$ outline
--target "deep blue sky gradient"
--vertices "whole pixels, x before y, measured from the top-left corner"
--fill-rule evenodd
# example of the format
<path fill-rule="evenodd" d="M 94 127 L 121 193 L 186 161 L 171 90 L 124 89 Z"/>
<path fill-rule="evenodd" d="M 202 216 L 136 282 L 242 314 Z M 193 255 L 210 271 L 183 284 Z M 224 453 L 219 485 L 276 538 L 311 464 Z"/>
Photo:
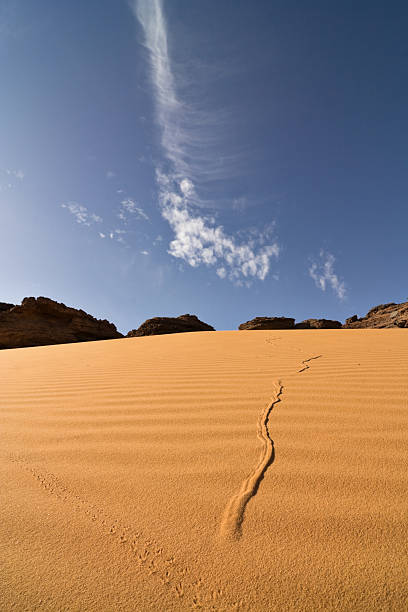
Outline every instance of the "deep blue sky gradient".
<path fill-rule="evenodd" d="M 0 301 L 20 302 L 25 295 L 45 295 L 113 321 L 125 333 L 150 316 L 194 313 L 218 329 L 233 329 L 241 322 L 258 315 L 288 315 L 300 320 L 311 316 L 343 319 L 355 313 L 362 315 L 374 304 L 407 299 L 408 157 L 408 36 L 408 5 L 403 2 L 375 2 L 184 0 L 164 0 L 171 59 L 180 79 L 180 91 L 212 112 L 223 112 L 221 156 L 236 150 L 236 177 L 212 185 L 213 208 L 196 214 L 214 214 L 227 233 L 248 240 L 245 233 L 251 227 L 255 233 L 273 222 L 281 252 L 264 281 L 254 279 L 250 287 L 240 287 L 216 276 L 214 267 L 192 267 L 167 253 L 173 232 L 161 215 L 154 169 L 163 162 L 147 54 L 141 29 L 125 2 L 111 0 L 58 2 L 18 0 L 5 3 L 0 10 L 0 249 L 2 265 Z M 322 249 L 335 257 L 335 273 L 346 283 L 347 294 L 343 301 L 328 287 L 322 292 L 307 271 Z M 122 226 L 117 217 L 122 199 L 131 198 L 150 216 L 148 221 L 133 216 Z M 75 202 L 104 219 L 102 223 L 81 224 L 60 204 Z M 126 244 L 98 235 L 122 227 Z M 240 208 L 233 203 L 240 196 L 246 204 Z M 23 179 L 5 171 L 23 171 Z"/>

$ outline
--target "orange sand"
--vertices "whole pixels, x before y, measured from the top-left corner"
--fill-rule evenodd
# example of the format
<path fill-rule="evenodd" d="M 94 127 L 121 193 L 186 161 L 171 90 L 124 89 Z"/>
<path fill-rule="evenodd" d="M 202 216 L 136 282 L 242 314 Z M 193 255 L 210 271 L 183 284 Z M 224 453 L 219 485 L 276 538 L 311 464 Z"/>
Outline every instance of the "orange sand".
<path fill-rule="evenodd" d="M 1 480 L 0 525 L 0 609 L 6 611 L 104 611 L 237 610 L 300 611 L 333 610 L 408 610 L 408 334 L 406 330 L 364 330 L 207 332 L 0 351 Z"/>

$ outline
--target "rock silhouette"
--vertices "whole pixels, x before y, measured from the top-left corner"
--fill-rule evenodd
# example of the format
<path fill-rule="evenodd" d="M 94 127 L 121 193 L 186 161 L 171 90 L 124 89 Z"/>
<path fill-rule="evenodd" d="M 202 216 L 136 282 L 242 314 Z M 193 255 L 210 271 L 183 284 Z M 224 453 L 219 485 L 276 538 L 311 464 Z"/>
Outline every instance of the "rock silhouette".
<path fill-rule="evenodd" d="M 111 339 L 124 337 L 117 330 L 115 325 L 105 320 L 99 320 L 83 311 L 65 305 L 44 297 L 28 297 L 23 299 L 21 306 L 17 306 L 1 303 L 0 308 L 0 349 L 80 342 Z"/>
<path fill-rule="evenodd" d="M 295 329 L 337 329 L 342 328 L 342 323 L 336 320 L 318 319 L 308 319 L 294 325 Z"/>
<path fill-rule="evenodd" d="M 15 306 L 16 305 L 12 304 L 0 302 L 0 312 L 6 311 L 9 310 Z"/>
<path fill-rule="evenodd" d="M 199 320 L 197 316 L 188 314 L 184 314 L 177 317 L 157 317 L 149 319 L 142 323 L 138 329 L 135 329 L 128 332 L 127 337 L 131 337 L 168 334 L 177 333 L 203 331 L 215 331 L 213 327 Z"/>
<path fill-rule="evenodd" d="M 257 317 L 253 319 L 239 325 L 239 330 L 265 330 L 288 329 L 293 329 L 295 319 L 286 317 Z"/>

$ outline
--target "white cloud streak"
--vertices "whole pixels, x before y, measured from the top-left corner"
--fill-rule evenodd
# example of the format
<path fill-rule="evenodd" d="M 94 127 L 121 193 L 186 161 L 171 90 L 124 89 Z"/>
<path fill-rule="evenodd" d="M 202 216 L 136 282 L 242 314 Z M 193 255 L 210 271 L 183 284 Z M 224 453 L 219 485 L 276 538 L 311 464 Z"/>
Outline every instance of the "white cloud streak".
<path fill-rule="evenodd" d="M 254 278 L 264 280 L 269 271 L 271 258 L 279 256 L 279 246 L 275 243 L 267 245 L 252 238 L 248 244 L 241 243 L 226 234 L 222 226 L 217 226 L 212 218 L 193 213 L 195 205 L 203 205 L 203 200 L 197 196 L 196 186 L 208 180 L 225 179 L 234 167 L 235 156 L 224 156 L 222 164 L 218 153 L 220 117 L 217 113 L 208 113 L 184 102 L 177 94 L 176 81 L 169 54 L 167 31 L 161 0 L 134 0 L 131 6 L 134 14 L 143 28 L 145 37 L 144 43 L 149 53 L 152 83 L 154 88 L 157 118 L 161 131 L 161 142 L 164 153 L 170 165 L 170 171 L 164 173 L 157 168 L 157 179 L 162 215 L 169 223 L 175 235 L 169 246 L 168 254 L 186 261 L 192 268 L 202 264 L 217 267 L 217 275 L 222 279 L 227 277 L 237 284 L 242 284 L 245 279 Z"/>
<path fill-rule="evenodd" d="M 346 297 L 346 287 L 344 281 L 341 282 L 334 270 L 335 257 L 331 254 L 321 250 L 319 254 L 319 262 L 313 262 L 309 269 L 309 275 L 314 281 L 317 287 L 323 291 L 329 286 L 341 301 Z"/>
<path fill-rule="evenodd" d="M 149 53 L 152 81 L 155 92 L 157 120 L 162 130 L 162 147 L 174 173 L 180 182 L 187 175 L 197 184 L 210 180 L 221 179 L 236 174 L 234 166 L 238 155 L 233 152 L 220 158 L 220 134 L 227 119 L 225 112 L 204 109 L 198 100 L 192 101 L 192 92 L 198 90 L 199 80 L 195 81 L 192 86 L 185 73 L 177 77 L 172 66 L 169 50 L 166 21 L 164 16 L 162 0 L 133 0 L 131 6 L 133 13 L 143 28 L 145 36 L 144 44 Z M 177 84 L 181 90 L 182 82 L 187 95 L 182 99 L 177 92 Z M 190 101 L 186 100 L 188 94 Z"/>

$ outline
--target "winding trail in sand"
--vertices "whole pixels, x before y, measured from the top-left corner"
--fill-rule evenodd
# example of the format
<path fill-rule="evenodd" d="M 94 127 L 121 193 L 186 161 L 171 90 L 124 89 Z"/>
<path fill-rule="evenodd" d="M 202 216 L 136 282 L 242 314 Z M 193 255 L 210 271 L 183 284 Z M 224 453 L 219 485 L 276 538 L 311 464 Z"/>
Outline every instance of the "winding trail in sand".
<path fill-rule="evenodd" d="M 276 404 L 280 402 L 283 389 L 283 384 L 279 381 L 275 386 L 274 399 L 261 413 L 257 424 L 257 435 L 262 443 L 261 451 L 258 463 L 253 470 L 243 482 L 240 489 L 237 494 L 232 497 L 227 506 L 221 524 L 220 533 L 223 538 L 238 540 L 242 535 L 242 525 L 247 504 L 256 494 L 267 469 L 273 463 L 275 455 L 274 448 L 274 443 L 271 437 L 268 425 L 271 413 Z"/>
<path fill-rule="evenodd" d="M 270 465 L 274 462 L 275 456 L 275 449 L 274 444 L 269 427 L 269 422 L 272 410 L 280 402 L 284 387 L 281 381 L 277 381 L 274 385 L 274 392 L 271 401 L 260 414 L 257 423 L 257 436 L 261 441 L 262 445 L 258 463 L 251 472 L 244 480 L 239 490 L 230 500 L 226 507 L 221 523 L 220 530 L 220 534 L 223 539 L 232 540 L 239 540 L 242 536 L 242 526 L 246 509 L 249 502 L 257 493 L 260 485 Z M 321 358 L 323 355 L 317 355 L 301 361 L 304 367 L 298 370 L 299 374 L 311 368 L 308 364 L 311 361 Z M 270 342 L 271 338 L 265 341 Z"/>

